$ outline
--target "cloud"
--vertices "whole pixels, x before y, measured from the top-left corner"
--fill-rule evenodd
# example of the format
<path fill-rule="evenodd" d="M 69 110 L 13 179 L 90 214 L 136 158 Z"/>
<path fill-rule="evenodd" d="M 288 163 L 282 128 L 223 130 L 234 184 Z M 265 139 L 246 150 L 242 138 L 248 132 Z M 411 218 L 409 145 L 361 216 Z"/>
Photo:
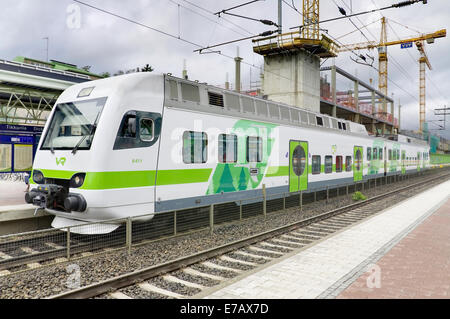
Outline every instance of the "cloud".
<path fill-rule="evenodd" d="M 157 72 L 181 75 L 183 60 L 187 59 L 189 78 L 222 86 L 228 72 L 230 83 L 234 82 L 234 59 L 214 54 L 200 54 L 192 52 L 198 47 L 146 28 L 80 5 L 80 28 L 69 28 L 67 22 L 70 17 L 69 6 L 77 3 L 69 0 L 43 0 L 39 1 L 19 0 L 3 0 L 0 15 L 0 27 L 3 31 L 0 45 L 4 59 L 12 59 L 19 54 L 40 59 L 46 59 L 46 43 L 43 37 L 50 37 L 50 58 L 76 64 L 80 66 L 90 65 L 93 72 L 125 70 L 149 64 L 153 66 Z M 207 0 L 131 0 L 118 1 L 95 0 L 83 0 L 86 2 L 130 19 L 201 45 L 211 45 L 274 29 L 253 21 L 224 15 L 220 18 L 211 14 L 244 2 L 240 0 L 219 1 Z M 390 60 L 389 67 L 389 78 L 398 85 L 388 83 L 389 94 L 394 93 L 394 99 L 402 104 L 402 122 L 409 128 L 418 129 L 418 53 L 415 48 L 405 49 L 389 47 Z M 430 1 L 427 5 L 417 4 L 402 8 L 385 10 L 381 13 L 389 19 L 388 38 L 394 39 L 422 32 L 430 32 L 447 27 L 450 16 L 450 1 Z M 447 59 L 450 38 L 436 39 L 435 44 L 426 46 L 433 69 L 427 73 L 427 118 L 433 119 L 433 109 L 447 104 L 450 90 L 450 59 Z M 352 43 L 370 40 L 379 41 L 381 27 L 376 22 L 362 30 L 365 36 L 347 19 L 320 25 L 334 37 L 350 34 L 339 39 L 343 43 Z M 250 86 L 250 68 L 252 82 L 259 78 L 258 66 L 262 65 L 264 58 L 253 53 L 251 40 L 216 48 L 226 55 L 234 58 L 237 45 L 245 63 L 257 66 L 242 65 L 242 81 L 245 87 Z M 258 2 L 236 9 L 235 13 L 261 19 L 277 20 L 277 0 Z M 377 70 L 351 62 L 347 52 L 334 59 L 337 65 L 367 82 L 373 77 L 375 87 L 378 82 Z M 392 4 L 392 0 L 362 1 L 335 0 L 350 13 L 350 2 L 355 13 Z M 283 3 L 283 31 L 288 33 L 290 27 L 302 24 L 302 16 Z M 331 1 L 321 1 L 320 20 L 340 16 L 337 6 Z M 380 19 L 378 12 L 351 19 L 359 27 Z M 297 10 L 302 10 L 301 0 L 294 0 Z M 376 49 L 370 53 L 375 57 L 374 67 L 378 67 Z M 332 63 L 331 58 L 324 65 Z"/>

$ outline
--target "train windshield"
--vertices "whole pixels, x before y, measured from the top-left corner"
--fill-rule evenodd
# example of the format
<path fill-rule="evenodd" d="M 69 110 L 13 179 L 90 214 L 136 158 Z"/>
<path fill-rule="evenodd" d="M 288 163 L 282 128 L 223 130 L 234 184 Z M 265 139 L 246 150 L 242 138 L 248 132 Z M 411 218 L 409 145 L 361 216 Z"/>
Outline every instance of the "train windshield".
<path fill-rule="evenodd" d="M 46 150 L 59 150 L 74 149 L 85 150 L 90 149 L 95 132 L 95 128 L 100 118 L 104 106 L 106 102 L 106 97 L 102 98 L 57 104 L 47 132 L 42 145 L 41 149 Z"/>

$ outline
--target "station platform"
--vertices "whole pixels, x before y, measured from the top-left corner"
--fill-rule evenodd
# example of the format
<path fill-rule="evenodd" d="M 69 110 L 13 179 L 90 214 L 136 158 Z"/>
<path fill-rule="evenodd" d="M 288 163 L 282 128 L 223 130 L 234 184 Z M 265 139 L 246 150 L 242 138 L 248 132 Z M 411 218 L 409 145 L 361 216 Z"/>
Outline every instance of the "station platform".
<path fill-rule="evenodd" d="M 25 192 L 27 185 L 23 182 L 16 182 L 6 181 L 0 180 L 0 207 L 5 206 L 9 206 L 25 204 Z"/>
<path fill-rule="evenodd" d="M 330 236 L 312 246 L 302 248 L 251 272 L 246 273 L 223 285 L 212 288 L 201 293 L 198 297 L 211 299 L 279 299 L 318 298 L 450 298 L 450 278 L 448 274 L 450 270 L 450 180 L 449 180 L 377 214 L 353 226 Z"/>
<path fill-rule="evenodd" d="M 51 219 L 49 214 L 41 210 L 39 210 L 35 215 L 35 208 L 33 205 L 25 203 L 25 191 L 27 187 L 25 183 L 19 182 L 0 181 L 0 236 L 3 235 L 36 230 L 50 227 Z"/>

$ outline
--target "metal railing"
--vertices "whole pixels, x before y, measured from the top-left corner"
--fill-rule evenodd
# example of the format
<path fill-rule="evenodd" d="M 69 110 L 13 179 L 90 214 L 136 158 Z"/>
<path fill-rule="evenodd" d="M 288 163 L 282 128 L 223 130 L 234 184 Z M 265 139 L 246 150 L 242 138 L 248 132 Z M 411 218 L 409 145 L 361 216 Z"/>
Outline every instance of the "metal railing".
<path fill-rule="evenodd" d="M 160 212 L 118 219 L 83 223 L 75 226 L 47 229 L 38 231 L 0 236 L 0 270 L 5 269 L 13 265 L 21 265 L 35 261 L 48 260 L 52 258 L 61 258 L 56 262 L 85 257 L 94 253 L 103 253 L 108 250 L 127 249 L 131 254 L 131 247 L 166 238 L 202 231 L 208 231 L 212 234 L 217 225 L 240 221 L 257 216 L 267 217 L 267 214 L 296 207 L 302 212 L 304 204 L 322 199 L 328 203 L 331 197 L 337 197 L 361 190 L 361 191 L 401 180 L 409 179 L 413 175 L 422 175 L 430 173 L 434 170 L 427 170 L 403 175 L 394 175 L 369 179 L 354 183 L 343 183 L 330 187 L 304 192 L 268 194 L 264 185 L 262 195 L 230 202 L 217 203 L 212 205 Z M 141 221 L 147 217 L 152 221 Z M 84 235 L 79 232 L 87 234 L 97 233 L 95 235 Z M 110 233 L 111 227 L 118 227 Z"/>

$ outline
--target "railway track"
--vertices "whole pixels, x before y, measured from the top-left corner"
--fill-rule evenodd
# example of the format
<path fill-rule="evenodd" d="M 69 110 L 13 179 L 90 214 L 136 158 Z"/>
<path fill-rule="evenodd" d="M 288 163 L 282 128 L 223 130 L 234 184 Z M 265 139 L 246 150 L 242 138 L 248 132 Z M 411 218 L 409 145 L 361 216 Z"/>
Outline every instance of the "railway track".
<path fill-rule="evenodd" d="M 66 232 L 55 230 L 54 234 L 50 235 L 39 236 L 27 239 L 22 239 L 0 243 L 0 273 L 7 274 L 23 271 L 29 269 L 34 269 L 42 266 L 42 263 L 57 263 L 67 261 L 67 249 L 65 241 L 66 237 Z M 70 250 L 70 254 L 75 254 L 88 255 L 95 251 L 104 249 L 107 239 L 99 240 L 85 236 L 72 235 Z"/>
<path fill-rule="evenodd" d="M 409 192 L 421 190 L 429 185 L 449 178 L 450 174 L 446 174 L 410 185 L 373 197 L 367 200 L 336 209 L 313 217 L 227 244 L 161 264 L 149 267 L 100 282 L 49 297 L 51 299 L 77 298 L 194 298 L 201 295 L 216 285 L 223 283 L 269 262 L 274 262 L 281 257 L 298 252 L 337 232 L 353 225 L 409 197 Z"/>
<path fill-rule="evenodd" d="M 59 230 L 54 230 L 49 233 L 48 230 L 33 232 L 33 237 L 29 238 L 27 233 L 21 234 L 16 237 L 8 237 L 8 241 L 3 241 L 0 236 L 0 277 L 35 269 L 44 266 L 49 266 L 68 261 L 70 256 L 72 260 L 82 258 L 89 257 L 95 254 L 109 253 L 111 250 L 122 249 L 126 241 L 124 229 L 122 229 L 107 237 L 87 236 L 71 234 L 70 239 L 70 248 L 68 249 L 66 244 L 68 241 L 66 232 Z M 153 236 L 151 229 L 149 227 L 145 234 L 139 233 L 133 236 L 133 244 L 144 243 L 164 236 Z M 199 229 L 205 226 L 198 226 Z"/>

